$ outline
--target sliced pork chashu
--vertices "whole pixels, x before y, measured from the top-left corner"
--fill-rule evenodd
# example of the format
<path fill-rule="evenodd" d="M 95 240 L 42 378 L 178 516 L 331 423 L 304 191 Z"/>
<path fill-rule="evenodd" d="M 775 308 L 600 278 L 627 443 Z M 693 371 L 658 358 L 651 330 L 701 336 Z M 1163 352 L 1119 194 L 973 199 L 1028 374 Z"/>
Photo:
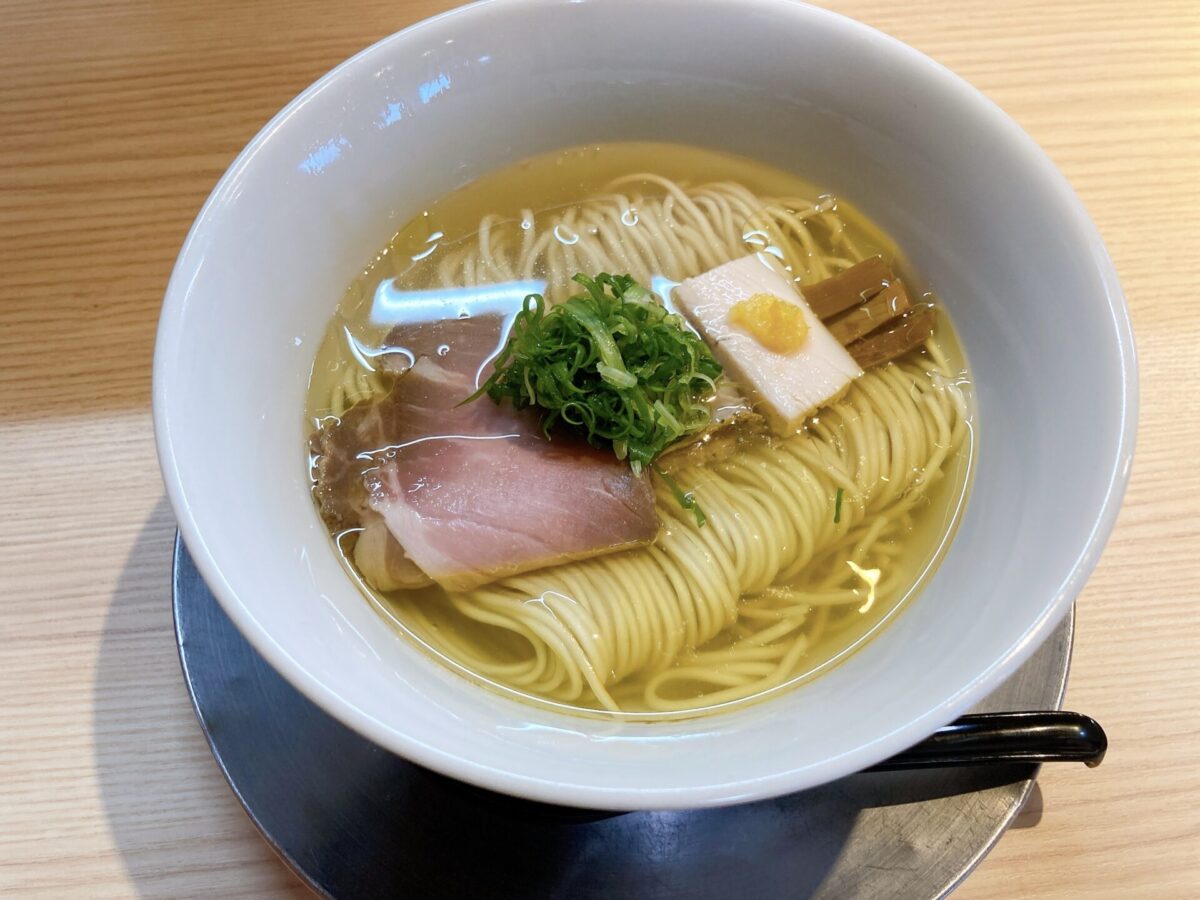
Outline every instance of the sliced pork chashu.
<path fill-rule="evenodd" d="M 566 434 L 545 439 L 535 414 L 483 398 L 460 407 L 501 339 L 501 318 L 465 320 L 460 342 L 446 322 L 396 328 L 387 343 L 399 349 L 388 365 L 402 372 L 388 397 L 355 407 L 314 435 L 316 493 L 324 516 L 335 529 L 362 528 L 356 559 L 369 581 L 383 589 L 420 585 L 418 572 L 449 589 L 467 589 L 501 577 L 652 541 L 659 527 L 647 475 L 635 476 L 627 464 Z M 397 546 L 391 546 L 378 528 L 381 521 Z"/>

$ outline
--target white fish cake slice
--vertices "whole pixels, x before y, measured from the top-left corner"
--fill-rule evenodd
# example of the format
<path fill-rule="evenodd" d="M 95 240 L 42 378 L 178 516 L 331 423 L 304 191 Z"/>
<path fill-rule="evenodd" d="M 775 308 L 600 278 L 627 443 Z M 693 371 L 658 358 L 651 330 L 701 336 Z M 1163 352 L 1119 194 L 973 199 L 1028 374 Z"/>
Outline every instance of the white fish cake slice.
<path fill-rule="evenodd" d="M 838 397 L 863 370 L 818 319 L 789 278 L 779 271 L 769 256 L 758 254 L 731 261 L 681 283 L 673 291 L 674 302 L 704 338 L 729 377 L 745 388 L 756 408 L 779 434 L 792 434 L 814 410 Z M 730 323 L 730 314 L 735 305 L 757 294 L 771 295 L 800 307 L 809 332 L 798 350 L 787 354 L 772 352 L 746 331 Z"/>

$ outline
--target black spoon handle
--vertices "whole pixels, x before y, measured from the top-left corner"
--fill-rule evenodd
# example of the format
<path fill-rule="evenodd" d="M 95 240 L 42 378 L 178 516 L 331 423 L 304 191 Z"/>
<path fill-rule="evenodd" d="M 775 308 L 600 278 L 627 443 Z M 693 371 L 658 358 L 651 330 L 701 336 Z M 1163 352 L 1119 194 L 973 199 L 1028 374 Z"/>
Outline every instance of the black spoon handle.
<path fill-rule="evenodd" d="M 1082 762 L 1091 767 L 1099 766 L 1107 750 L 1107 737 L 1096 720 L 1078 713 L 1062 711 L 992 713 L 963 716 L 912 747 L 873 767 L 868 771 L 884 771 L 938 767 L 1063 761 Z"/>

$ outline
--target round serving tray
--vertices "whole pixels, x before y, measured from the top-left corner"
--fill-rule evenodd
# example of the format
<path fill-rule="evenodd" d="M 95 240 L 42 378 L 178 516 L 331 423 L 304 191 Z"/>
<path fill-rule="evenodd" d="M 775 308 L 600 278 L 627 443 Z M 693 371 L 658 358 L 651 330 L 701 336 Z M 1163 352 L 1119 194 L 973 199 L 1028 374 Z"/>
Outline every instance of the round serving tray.
<path fill-rule="evenodd" d="M 925 898 L 946 895 L 974 868 L 1011 822 L 1033 785 L 1037 767 L 1015 766 L 858 774 L 818 788 L 780 798 L 718 809 L 616 814 L 555 807 L 498 795 L 425 770 L 384 750 L 336 721 L 299 694 L 250 647 L 207 589 L 182 543 L 177 538 L 173 582 L 176 633 L 185 679 L 209 745 L 239 801 L 275 852 L 316 892 L 332 897 L 777 898 Z M 1074 611 L 1032 658 L 978 708 L 976 712 L 1059 708 L 1066 687 Z"/>

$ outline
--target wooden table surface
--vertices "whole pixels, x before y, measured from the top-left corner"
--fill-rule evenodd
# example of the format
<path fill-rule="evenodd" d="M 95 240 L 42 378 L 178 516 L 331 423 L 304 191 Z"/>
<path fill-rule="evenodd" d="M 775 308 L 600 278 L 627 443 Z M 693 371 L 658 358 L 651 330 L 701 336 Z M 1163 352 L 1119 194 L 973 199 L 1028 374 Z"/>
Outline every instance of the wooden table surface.
<path fill-rule="evenodd" d="M 304 889 L 257 836 L 211 759 L 186 697 L 173 644 L 168 577 L 174 526 L 155 461 L 150 411 L 150 362 L 158 308 L 177 250 L 200 204 L 236 153 L 278 108 L 331 66 L 382 36 L 451 5 L 454 0 L 356 0 L 340 3 L 225 0 L 4 0 L 0 12 L 0 889 L 15 896 L 304 896 Z M 1108 730 L 1112 749 L 1102 768 L 1047 767 L 1031 805 L 959 893 L 962 898 L 1200 896 L 1200 546 L 1200 319 L 1196 301 L 1200 210 L 1200 4 L 1194 2 L 930 0 L 837 0 L 832 6 L 907 41 L 965 76 L 1012 114 L 1055 159 L 1092 213 L 1116 263 L 1131 306 L 1141 364 L 1141 424 L 1132 483 L 1111 544 L 1081 598 L 1068 705 L 1095 716 Z"/>

